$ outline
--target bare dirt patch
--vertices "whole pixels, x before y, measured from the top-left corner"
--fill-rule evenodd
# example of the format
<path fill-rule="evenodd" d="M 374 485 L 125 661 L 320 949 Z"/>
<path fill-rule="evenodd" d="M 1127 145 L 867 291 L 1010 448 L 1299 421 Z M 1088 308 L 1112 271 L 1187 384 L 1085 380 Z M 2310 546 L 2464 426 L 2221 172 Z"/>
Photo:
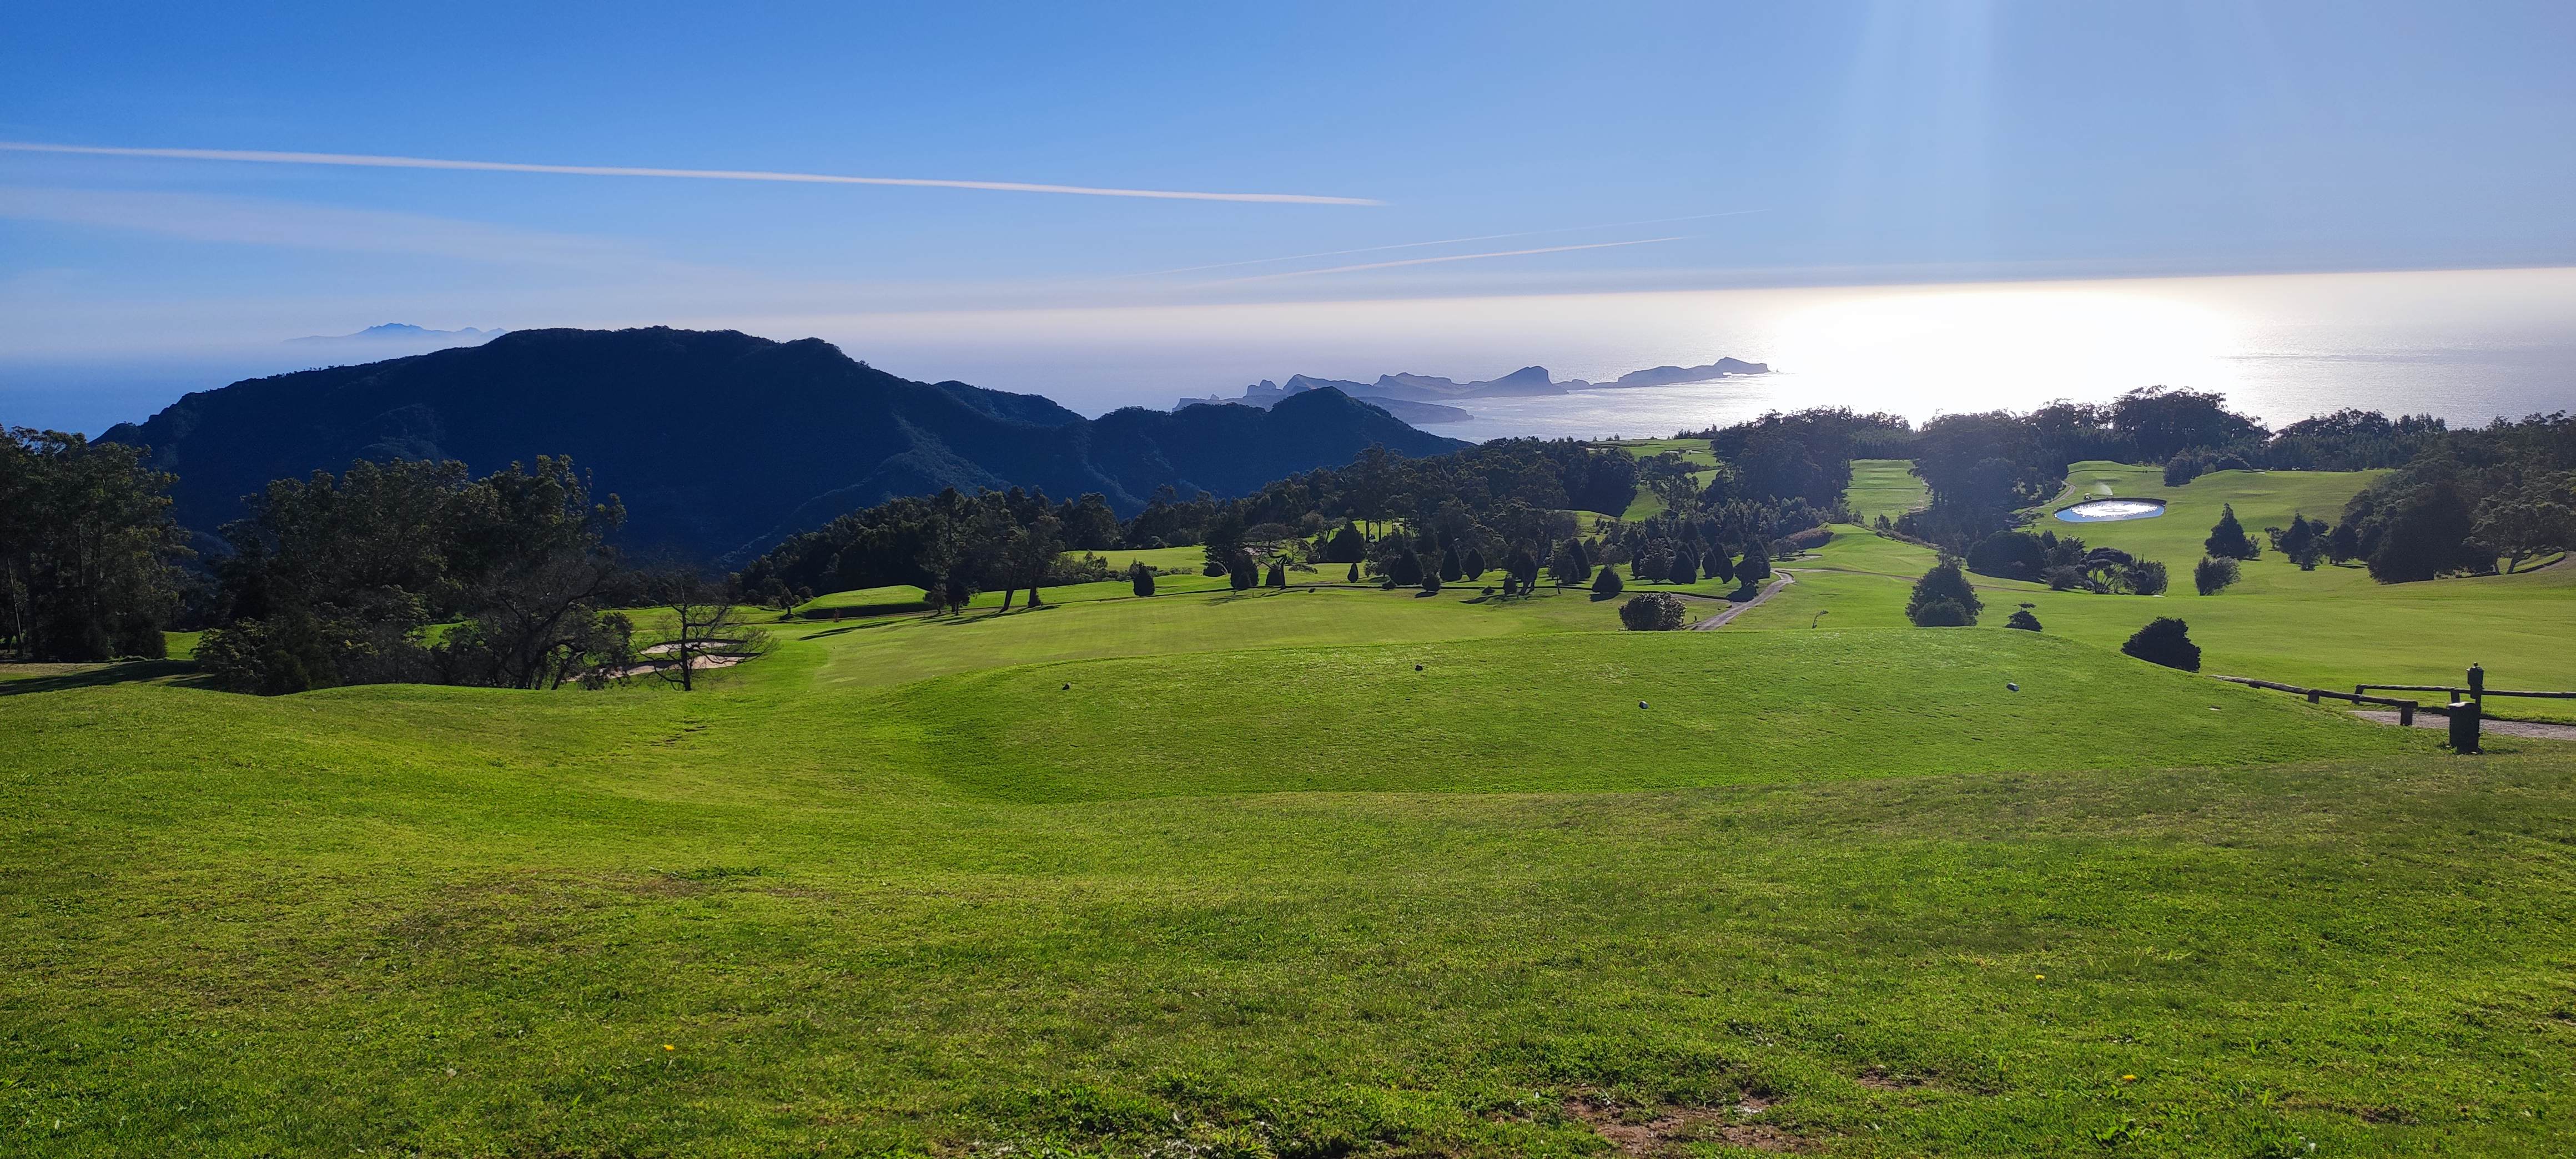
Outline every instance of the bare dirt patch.
<path fill-rule="evenodd" d="M 1563 1108 L 1566 1115 L 1586 1124 L 1626 1156 L 1676 1156 L 1686 1154 L 1689 1142 L 1721 1142 L 1738 1147 L 1781 1153 L 1799 1153 L 1814 1150 L 1814 1143 L 1771 1124 L 1741 1121 L 1759 1115 L 1774 1105 L 1776 1101 L 1750 1095 L 1729 1112 L 1715 1108 L 1670 1106 L 1648 1107 L 1621 1104 L 1591 1093 L 1568 1098 Z"/>
<path fill-rule="evenodd" d="M 1921 1079 L 1893 1075 L 1880 1068 L 1872 1067 L 1856 1077 L 1859 1084 L 1868 1089 L 1882 1091 L 1899 1091 L 1913 1089 L 1926 1085 Z"/>

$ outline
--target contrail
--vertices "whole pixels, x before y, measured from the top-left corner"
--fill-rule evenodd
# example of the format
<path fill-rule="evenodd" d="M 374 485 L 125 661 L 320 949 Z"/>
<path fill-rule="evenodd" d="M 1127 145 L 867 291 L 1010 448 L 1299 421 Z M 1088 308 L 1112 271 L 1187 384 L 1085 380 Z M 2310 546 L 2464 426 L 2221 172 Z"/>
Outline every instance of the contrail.
<path fill-rule="evenodd" d="M 647 167 L 562 165 L 307 152 L 86 146 L 0 141 L 0 150 L 7 151 L 242 162 L 633 177 L 650 177 L 745 181 L 923 187 L 1177 200 L 1367 206 L 1385 204 L 1375 199 L 1280 193 L 1236 193 L 1115 188 L 1036 183 L 855 176 L 748 170 L 714 170 Z"/>
<path fill-rule="evenodd" d="M 1233 278 L 1196 284 L 1200 286 L 1211 286 L 1447 262 L 1631 246 L 1685 240 L 1689 235 L 1612 242 L 1418 258 Z"/>
<path fill-rule="evenodd" d="M 1156 276 L 1353 254 L 1565 233 L 1709 219 L 1765 212 L 1759 208 L 1678 217 L 1506 233 L 1377 246 L 1211 264 L 1109 276 L 1106 280 Z"/>

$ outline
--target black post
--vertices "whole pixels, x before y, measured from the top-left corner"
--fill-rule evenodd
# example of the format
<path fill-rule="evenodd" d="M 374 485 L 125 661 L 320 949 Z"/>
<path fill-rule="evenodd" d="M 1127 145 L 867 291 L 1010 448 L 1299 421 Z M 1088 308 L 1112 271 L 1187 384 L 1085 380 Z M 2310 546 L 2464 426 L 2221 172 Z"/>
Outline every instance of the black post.
<path fill-rule="evenodd" d="M 2480 705 L 2475 701 L 2458 701 L 2449 705 L 2449 741 L 2455 753 L 2472 754 L 2480 752 L 2479 738 L 2480 730 Z"/>

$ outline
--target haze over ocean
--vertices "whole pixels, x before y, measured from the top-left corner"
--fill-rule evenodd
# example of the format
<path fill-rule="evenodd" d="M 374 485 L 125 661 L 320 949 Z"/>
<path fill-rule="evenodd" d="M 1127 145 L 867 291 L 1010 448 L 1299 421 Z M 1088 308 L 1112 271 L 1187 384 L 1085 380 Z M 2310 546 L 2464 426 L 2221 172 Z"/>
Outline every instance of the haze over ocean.
<path fill-rule="evenodd" d="M 577 324 L 733 327 L 781 340 L 821 335 L 855 356 L 907 377 L 1042 394 L 1092 415 L 1129 404 L 1168 409 L 1181 396 L 1238 396 L 1246 383 L 1298 374 L 1366 380 L 1395 371 L 1479 379 L 1542 363 L 1559 379 L 1602 381 L 1657 364 L 1697 365 L 1726 355 L 1772 364 L 1775 374 L 1705 384 L 1459 401 L 1475 420 L 1432 428 L 1453 437 L 1649 435 L 1824 404 L 1901 413 L 1919 422 L 1936 414 L 2034 406 L 2055 398 L 2098 400 L 2146 384 L 2212 390 L 2276 426 L 2343 407 L 2438 415 L 2458 424 L 2576 407 L 2576 268 L 1686 291 L 1113 308 L 582 320 Z M 74 359 L 0 358 L 0 422 L 96 431 L 237 378 L 415 352 L 328 355 L 279 342 Z"/>

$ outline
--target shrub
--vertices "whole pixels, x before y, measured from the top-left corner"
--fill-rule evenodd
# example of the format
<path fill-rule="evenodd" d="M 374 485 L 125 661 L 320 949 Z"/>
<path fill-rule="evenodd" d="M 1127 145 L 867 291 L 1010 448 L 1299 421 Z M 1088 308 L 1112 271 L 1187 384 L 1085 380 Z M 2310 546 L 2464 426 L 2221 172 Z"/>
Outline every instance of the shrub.
<path fill-rule="evenodd" d="M 2196 672 L 2200 669 L 2201 649 L 2188 638 L 2185 620 L 2161 616 L 2140 629 L 2122 645 L 2121 651 L 2129 656 L 2182 671 Z"/>
<path fill-rule="evenodd" d="M 1967 568 L 1972 572 L 1996 577 L 2028 580 L 2039 577 L 2047 565 L 2047 550 L 2040 538 L 2026 531 L 2008 530 L 1989 535 L 1971 548 L 1967 556 Z"/>
<path fill-rule="evenodd" d="M 1676 552 L 1665 570 L 1667 581 L 1679 585 L 1686 585 L 1695 582 L 1698 577 L 1696 561 L 1690 552 L 1685 549 Z"/>
<path fill-rule="evenodd" d="M 2124 573 L 2126 585 L 2132 594 L 2147 596 L 2162 595 L 2169 587 L 2169 578 L 2166 566 L 2159 561 L 2147 560 L 2137 560 L 2127 566 Z"/>
<path fill-rule="evenodd" d="M 1345 582 L 1356 583 L 1360 581 L 1360 570 L 1358 562 L 1351 562 Z"/>
<path fill-rule="evenodd" d="M 1281 563 L 1274 560 L 1267 571 L 1266 580 L 1266 586 L 1273 588 L 1283 588 L 1287 586 L 1285 566 Z"/>
<path fill-rule="evenodd" d="M 1959 602 L 1949 599 L 1936 599 L 1923 604 L 1911 612 L 1912 622 L 1918 627 L 1949 627 L 1972 626 L 1975 620 Z"/>
<path fill-rule="evenodd" d="M 1615 567 L 1604 565 L 1598 572 L 1592 584 L 1592 600 L 1605 600 L 1617 597 L 1624 591 L 1624 584 Z"/>
<path fill-rule="evenodd" d="M 1983 605 L 1955 560 L 1944 560 L 1929 571 L 1914 586 L 1907 608 L 1908 618 L 1918 626 L 1957 626 L 1974 625 Z M 1957 615 L 1959 619 L 1928 623 L 1925 618 L 1932 606 L 1945 602 L 1956 606 L 1956 612 L 1941 612 L 1942 616 Z"/>
<path fill-rule="evenodd" d="M 2019 608 L 2009 617 L 2006 626 L 2007 628 L 2038 632 L 2042 630 L 2042 624 L 2029 608 Z"/>
<path fill-rule="evenodd" d="M 1675 630 L 1682 627 L 1685 611 L 1682 600 L 1667 593 L 1653 592 L 1632 597 L 1619 607 L 1619 616 L 1624 627 L 1630 630 L 1648 631 Z"/>
<path fill-rule="evenodd" d="M 2233 511 L 2232 504 L 2223 506 L 2222 519 L 2212 527 L 2211 533 L 2204 541 L 2206 553 L 2214 558 L 2251 560 L 2260 557 L 2260 548 L 2247 534 Z"/>
<path fill-rule="evenodd" d="M 2241 574 L 2240 566 L 2234 558 L 2203 558 L 2194 568 L 2193 579 L 2198 593 L 2203 596 L 2215 595 L 2238 580 Z"/>
<path fill-rule="evenodd" d="M 1436 595 L 1442 589 L 1443 581 L 1438 571 L 1433 569 L 1425 569 L 1419 584 L 1420 589 L 1426 594 Z"/>
<path fill-rule="evenodd" d="M 1155 595 L 1155 580 L 1153 571 L 1140 561 L 1135 561 L 1130 564 L 1129 577 L 1134 594 L 1141 597 Z"/>

